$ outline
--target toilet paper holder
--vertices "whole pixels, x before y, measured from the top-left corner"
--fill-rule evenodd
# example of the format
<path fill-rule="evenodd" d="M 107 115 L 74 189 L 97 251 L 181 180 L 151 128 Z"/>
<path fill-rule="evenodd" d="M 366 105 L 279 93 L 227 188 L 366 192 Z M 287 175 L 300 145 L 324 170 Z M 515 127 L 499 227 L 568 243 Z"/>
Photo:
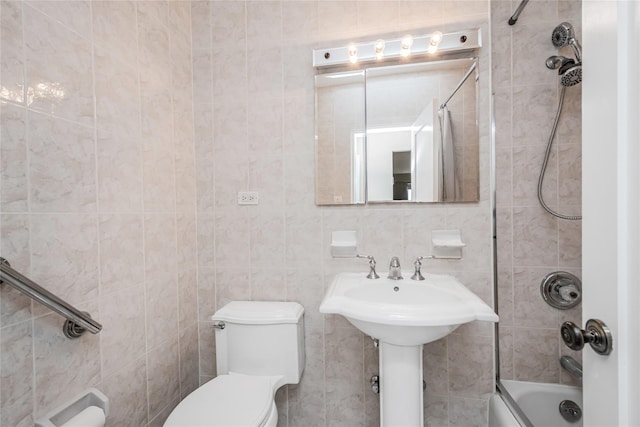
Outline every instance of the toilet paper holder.
<path fill-rule="evenodd" d="M 64 404 L 50 412 L 44 417 L 39 419 L 35 422 L 34 427 L 57 427 L 62 425 L 70 420 L 84 410 L 92 406 L 98 407 L 102 409 L 106 418 L 109 412 L 109 401 L 108 397 L 98 390 L 94 388 L 89 388 Z"/>

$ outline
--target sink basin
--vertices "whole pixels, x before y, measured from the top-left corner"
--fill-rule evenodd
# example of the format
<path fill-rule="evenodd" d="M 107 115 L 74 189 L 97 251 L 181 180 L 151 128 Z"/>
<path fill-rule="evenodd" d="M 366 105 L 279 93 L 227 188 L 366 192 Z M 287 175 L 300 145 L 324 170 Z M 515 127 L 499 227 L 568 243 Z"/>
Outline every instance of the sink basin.
<path fill-rule="evenodd" d="M 414 426 L 424 426 L 423 355 L 423 345 L 446 336 L 462 324 L 476 320 L 498 322 L 498 317 L 492 309 L 453 276 L 426 274 L 424 281 L 379 279 L 367 279 L 364 273 L 341 273 L 335 277 L 320 306 L 320 313 L 342 315 L 361 331 L 379 340 L 380 422 L 381 427 Z M 402 273 L 406 277 L 410 277 L 411 273 Z"/>
<path fill-rule="evenodd" d="M 338 314 L 348 319 L 353 325 L 364 333 L 387 343 L 404 346 L 425 344 L 446 336 L 462 324 L 476 320 L 496 322 L 499 318 L 492 309 L 453 276 L 426 274 L 424 281 L 414 281 L 410 279 L 394 280 L 383 278 L 373 280 L 367 279 L 363 273 L 341 273 L 335 277 L 320 307 L 320 312 Z M 410 277 L 411 273 L 402 273 L 406 277 Z"/>

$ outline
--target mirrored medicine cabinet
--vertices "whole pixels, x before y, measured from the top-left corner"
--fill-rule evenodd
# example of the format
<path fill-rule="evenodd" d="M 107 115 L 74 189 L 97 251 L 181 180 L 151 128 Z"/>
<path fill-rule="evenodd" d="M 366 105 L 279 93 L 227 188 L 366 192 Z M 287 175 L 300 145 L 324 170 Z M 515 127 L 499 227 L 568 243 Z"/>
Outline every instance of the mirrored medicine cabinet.
<path fill-rule="evenodd" d="M 321 205 L 335 205 L 389 202 L 470 202 L 479 200 L 478 71 L 478 58 L 458 58 L 445 60 L 323 71 L 315 76 L 316 108 L 316 204 Z"/>

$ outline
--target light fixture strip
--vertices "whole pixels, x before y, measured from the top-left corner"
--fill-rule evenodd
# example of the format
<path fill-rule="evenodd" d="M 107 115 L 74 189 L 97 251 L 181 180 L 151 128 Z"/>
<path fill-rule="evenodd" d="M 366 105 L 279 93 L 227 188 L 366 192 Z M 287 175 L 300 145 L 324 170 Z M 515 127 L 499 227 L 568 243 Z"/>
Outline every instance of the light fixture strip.
<path fill-rule="evenodd" d="M 355 47 L 357 51 L 357 62 L 368 62 L 383 61 L 387 59 L 396 59 L 402 56 L 402 40 L 405 37 L 391 40 L 384 40 L 384 49 L 382 58 L 377 58 L 375 50 L 376 40 L 366 43 L 352 44 L 335 48 L 313 50 L 313 67 L 324 67 L 349 64 L 353 62 L 349 54 L 349 50 Z M 442 52 L 451 52 L 472 50 L 482 46 L 481 32 L 478 28 L 442 34 L 442 39 L 434 52 L 431 39 L 437 32 L 430 34 L 418 36 L 413 36 L 413 41 L 410 51 L 409 57 L 424 54 L 432 55 Z"/>

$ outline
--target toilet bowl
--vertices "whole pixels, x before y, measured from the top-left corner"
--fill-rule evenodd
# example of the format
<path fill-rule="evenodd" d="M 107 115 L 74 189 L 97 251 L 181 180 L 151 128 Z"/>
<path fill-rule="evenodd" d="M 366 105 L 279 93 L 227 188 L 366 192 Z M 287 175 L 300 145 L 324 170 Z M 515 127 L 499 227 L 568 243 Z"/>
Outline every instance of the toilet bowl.
<path fill-rule="evenodd" d="M 277 389 L 285 384 L 297 384 L 303 372 L 305 359 L 304 340 L 303 308 L 299 303 L 285 302 L 233 301 L 211 316 L 216 326 L 216 362 L 219 375 L 201 386 L 179 403 L 165 422 L 164 427 L 276 427 L 278 416 L 274 399 Z"/>
<path fill-rule="evenodd" d="M 277 411 L 274 399 L 277 383 L 280 377 L 251 376 L 231 373 L 219 376 L 203 385 L 184 399 L 174 410 L 165 423 L 165 427 L 230 427 L 234 426 L 243 427 L 253 426 L 260 427 L 271 427 L 277 425 Z"/>

